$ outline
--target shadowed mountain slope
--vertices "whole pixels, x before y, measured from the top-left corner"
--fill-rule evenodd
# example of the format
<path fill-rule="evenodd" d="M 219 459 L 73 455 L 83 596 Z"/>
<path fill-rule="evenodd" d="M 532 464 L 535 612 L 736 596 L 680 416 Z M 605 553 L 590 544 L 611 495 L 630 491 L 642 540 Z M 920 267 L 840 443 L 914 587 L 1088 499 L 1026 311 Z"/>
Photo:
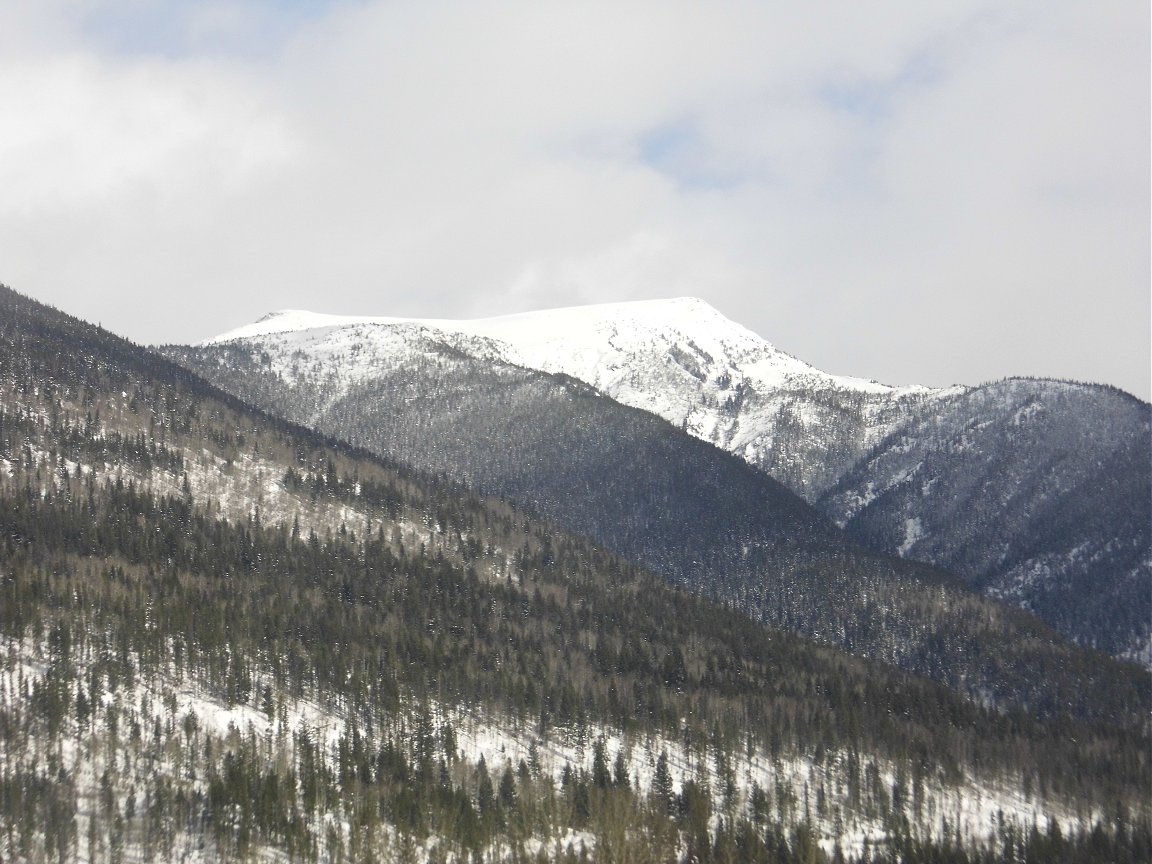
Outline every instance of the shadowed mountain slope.
<path fill-rule="evenodd" d="M 576 377 L 621 403 L 657 414 L 693 436 L 733 453 L 796 491 L 869 548 L 954 571 L 979 590 L 1031 611 L 1069 637 L 1112 654 L 1152 664 L 1152 460 L 1148 459 L 1150 406 L 1110 387 L 1038 380 L 1016 380 L 974 388 L 895 387 L 823 372 L 787 354 L 693 297 L 539 311 L 490 319 L 412 321 L 279 312 L 210 341 L 212 345 L 238 341 L 266 354 L 277 373 L 293 381 L 293 366 L 304 363 L 326 379 L 335 400 L 351 385 L 371 380 L 373 367 L 405 352 L 394 334 L 415 328 L 479 361 L 511 364 Z"/>
<path fill-rule="evenodd" d="M 823 496 L 819 506 L 861 542 L 874 548 L 938 564 L 964 577 L 974 588 L 1030 610 L 1080 642 L 1111 653 L 1149 662 L 1149 629 L 1152 625 L 1152 446 L 1148 404 L 1110 388 L 1055 381 L 1012 380 L 986 385 L 939 403 L 890 434 Z"/>
<path fill-rule="evenodd" d="M 324 332 L 249 345 L 243 342 L 166 351 L 224 388 L 264 408 L 379 453 L 511 499 L 574 532 L 584 534 L 679 585 L 736 606 L 769 623 L 932 678 L 995 704 L 1023 704 L 1040 716 L 1067 709 L 1099 716 L 1128 707 L 1104 708 L 1081 688 L 1082 682 L 1097 682 L 1110 690 L 1112 675 L 1134 682 L 1140 674 L 1070 645 L 1035 619 L 968 592 L 953 577 L 920 565 L 871 553 L 851 542 L 801 499 L 739 459 L 690 436 L 646 412 L 624 407 L 580 382 L 476 357 L 422 325 L 370 325 L 340 332 L 337 344 Z"/>

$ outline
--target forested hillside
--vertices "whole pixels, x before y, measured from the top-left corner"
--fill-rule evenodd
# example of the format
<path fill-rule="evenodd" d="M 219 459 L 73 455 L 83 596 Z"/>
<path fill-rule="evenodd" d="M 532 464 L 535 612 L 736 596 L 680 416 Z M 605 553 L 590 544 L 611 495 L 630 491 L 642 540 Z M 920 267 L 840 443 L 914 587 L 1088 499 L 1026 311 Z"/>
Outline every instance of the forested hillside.
<path fill-rule="evenodd" d="M 639 563 L 674 583 L 742 609 L 760 620 L 938 680 L 985 702 L 1022 706 L 1037 717 L 1068 712 L 1111 721 L 1136 717 L 1148 683 L 1141 672 L 1071 645 L 1034 618 L 978 596 L 941 571 L 867 551 L 857 546 L 793 493 L 740 460 L 678 430 L 650 414 L 618 404 L 580 382 L 474 357 L 422 326 L 393 326 L 362 341 L 342 339 L 337 356 L 293 349 L 300 339 L 290 336 L 274 355 L 242 342 L 167 352 L 225 389 L 264 408 L 376 452 L 508 498 Z"/>
<path fill-rule="evenodd" d="M 924 860 L 1139 860 L 1149 850 L 1148 740 L 1143 726 L 985 708 L 937 684 L 800 639 L 679 590 L 578 536 L 563 533 L 527 512 L 266 417 L 143 349 L 0 288 L 0 851 L 5 861 L 432 861 L 496 860 L 701 861 Z M 1143 717 L 1148 695 L 1136 689 L 1132 710 Z"/>
<path fill-rule="evenodd" d="M 235 390 L 266 390 L 263 402 L 309 425 L 367 434 L 363 417 L 333 416 L 338 404 L 397 367 L 425 365 L 434 351 L 447 349 L 471 359 L 459 370 L 503 364 L 572 376 L 623 404 L 656 414 L 688 434 L 732 453 L 815 505 L 861 544 L 884 555 L 898 555 L 953 572 L 976 590 L 1029 611 L 1082 645 L 1152 666 L 1152 469 L 1151 406 L 1113 387 L 1042 379 L 1015 379 L 974 387 L 896 387 L 820 371 L 779 349 L 695 297 L 552 309 L 495 318 L 421 321 L 279 312 L 211 340 L 210 345 L 243 345 L 261 359 L 261 369 L 242 380 L 218 367 L 219 353 L 199 369 Z M 285 386 L 307 390 L 310 381 L 320 395 L 280 408 Z M 199 351 L 173 354 L 196 366 Z"/>
<path fill-rule="evenodd" d="M 1076 640 L 1113 654 L 1152 663 L 1152 438 L 1149 405 L 1112 388 L 1062 382 L 1021 379 L 988 384 L 934 405 L 884 439 L 822 498 L 818 505 L 854 536 L 871 547 L 938 564 L 960 575 L 978 590 L 1031 610 Z"/>

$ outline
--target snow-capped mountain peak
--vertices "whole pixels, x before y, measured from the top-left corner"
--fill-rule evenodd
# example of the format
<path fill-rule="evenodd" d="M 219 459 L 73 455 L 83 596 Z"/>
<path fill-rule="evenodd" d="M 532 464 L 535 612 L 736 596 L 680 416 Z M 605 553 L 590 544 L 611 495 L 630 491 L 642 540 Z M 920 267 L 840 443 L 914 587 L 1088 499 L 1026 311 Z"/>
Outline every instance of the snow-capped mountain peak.
<path fill-rule="evenodd" d="M 864 379 L 826 374 L 779 349 L 697 297 L 600 304 L 543 310 L 480 319 L 448 319 L 334 315 L 300 310 L 277 310 L 252 323 L 204 341 L 202 346 L 283 334 L 366 326 L 418 325 L 439 332 L 494 340 L 507 346 L 507 360 L 531 367 L 571 375 L 610 392 L 618 372 L 626 366 L 635 373 L 636 361 L 647 354 L 672 355 L 688 366 L 685 371 L 696 379 L 710 372 L 726 380 L 734 374 L 764 387 L 821 385 L 870 393 L 927 390 L 919 387 L 895 388 Z"/>
<path fill-rule="evenodd" d="M 430 342 L 448 345 L 480 360 L 494 360 L 580 379 L 624 404 L 646 410 L 761 467 L 810 498 L 820 493 L 869 446 L 882 438 L 902 413 L 893 406 L 954 393 L 915 386 L 898 388 L 863 379 L 827 374 L 783 351 L 698 298 L 684 297 L 570 307 L 467 320 L 332 315 L 284 309 L 203 343 L 209 345 L 241 341 L 259 344 L 285 378 L 294 378 L 302 355 L 333 378 L 333 386 L 364 381 L 383 365 L 402 362 L 406 353 L 426 351 Z M 843 425 L 846 414 L 854 420 L 853 443 L 837 453 L 826 452 L 815 443 L 825 437 L 815 433 L 830 424 Z"/>

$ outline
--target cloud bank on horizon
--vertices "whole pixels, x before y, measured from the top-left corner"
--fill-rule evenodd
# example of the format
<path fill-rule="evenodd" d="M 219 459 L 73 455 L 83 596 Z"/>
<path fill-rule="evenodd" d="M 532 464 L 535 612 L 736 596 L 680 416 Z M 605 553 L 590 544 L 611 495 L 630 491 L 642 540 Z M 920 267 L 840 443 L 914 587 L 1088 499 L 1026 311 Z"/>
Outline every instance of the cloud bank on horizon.
<path fill-rule="evenodd" d="M 741 0 L 558 4 L 443 0 L 41 0 L 0 7 L 0 281 L 144 343 L 196 341 L 285 307 L 349 314 L 459 318 L 580 304 L 697 295 L 786 350 L 828 371 L 899 383 L 949 384 L 1025 374 L 1107 382 L 1150 398 L 1149 11 L 1147 4 L 979 0 L 794 3 Z"/>

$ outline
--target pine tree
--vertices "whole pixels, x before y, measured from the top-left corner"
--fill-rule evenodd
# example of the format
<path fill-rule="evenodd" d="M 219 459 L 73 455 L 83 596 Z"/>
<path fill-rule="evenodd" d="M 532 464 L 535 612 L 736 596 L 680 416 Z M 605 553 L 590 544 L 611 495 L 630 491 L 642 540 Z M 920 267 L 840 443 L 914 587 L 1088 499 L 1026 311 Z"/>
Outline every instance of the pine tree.
<path fill-rule="evenodd" d="M 658 806 L 668 813 L 674 812 L 674 793 L 672 780 L 668 765 L 667 751 L 662 750 L 658 758 L 653 779 L 652 795 Z"/>
<path fill-rule="evenodd" d="M 507 810 L 514 809 L 517 803 L 517 797 L 515 776 L 510 764 L 505 766 L 499 786 L 499 799 L 502 806 Z"/>
<path fill-rule="evenodd" d="M 600 737 L 593 744 L 593 760 L 592 775 L 593 783 L 599 790 L 607 789 L 611 784 L 611 777 L 608 764 L 604 739 Z"/>
<path fill-rule="evenodd" d="M 630 785 L 628 773 L 628 767 L 625 758 L 622 746 L 617 752 L 614 765 L 613 776 L 613 783 L 617 788 L 627 789 Z"/>

